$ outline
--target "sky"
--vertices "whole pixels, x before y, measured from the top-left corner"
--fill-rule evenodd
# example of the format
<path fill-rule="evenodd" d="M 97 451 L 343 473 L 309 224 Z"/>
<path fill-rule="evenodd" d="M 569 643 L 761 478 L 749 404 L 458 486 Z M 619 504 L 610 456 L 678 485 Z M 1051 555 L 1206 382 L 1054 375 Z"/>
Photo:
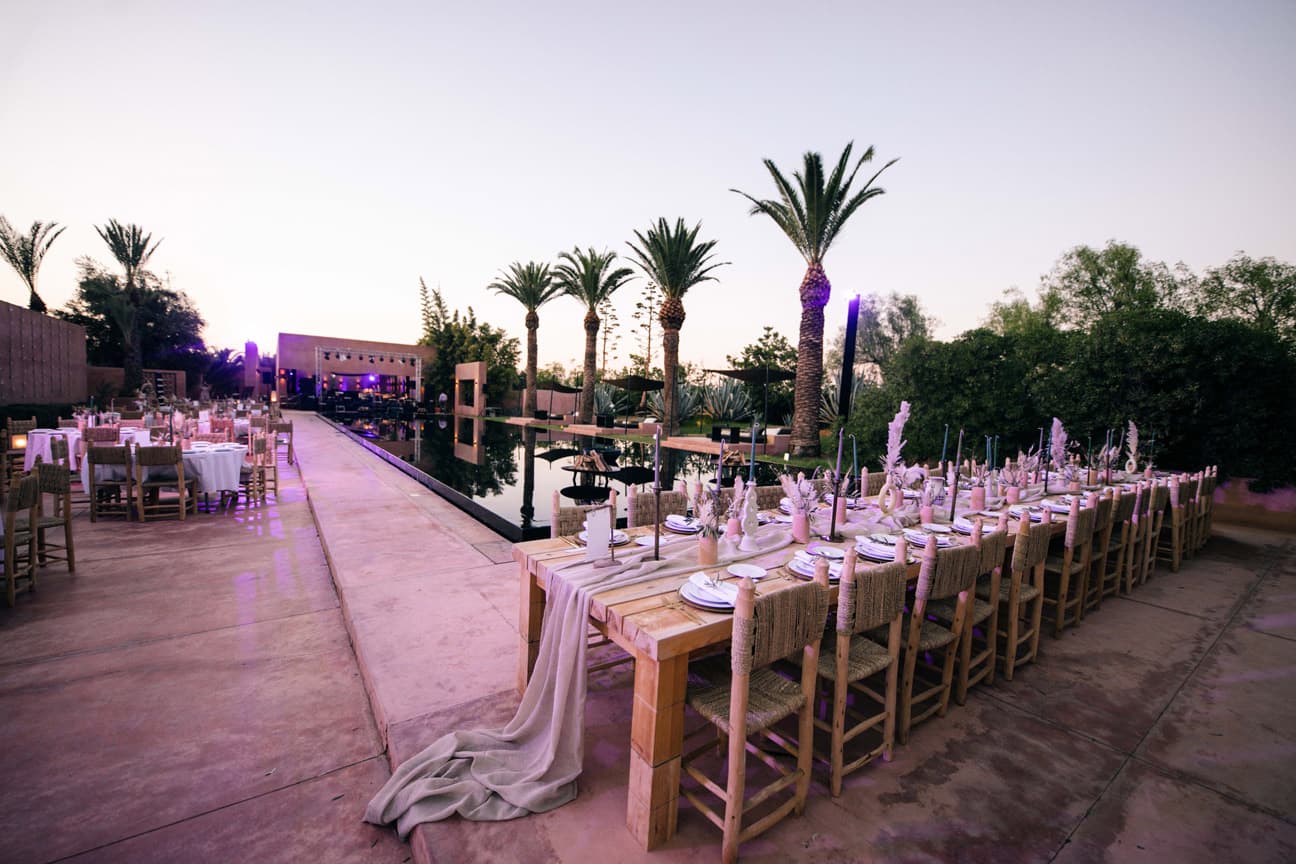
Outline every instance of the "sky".
<path fill-rule="evenodd" d="M 404 342 L 419 338 L 418 279 L 441 289 L 448 303 L 523 338 L 523 308 L 485 289 L 512 261 L 551 261 L 574 245 L 629 253 L 625 241 L 660 217 L 698 222 L 726 266 L 686 295 L 681 359 L 716 367 L 771 325 L 796 343 L 803 259 L 767 217 L 753 217 L 733 188 L 773 198 L 765 157 L 791 173 L 809 149 L 834 162 L 847 142 L 899 161 L 878 182 L 887 192 L 863 205 L 840 234 L 824 264 L 834 292 L 825 316 L 830 337 L 844 325 L 847 300 L 856 293 L 914 293 L 938 322 L 942 339 L 977 325 L 1006 288 L 1033 290 L 1067 248 L 1117 239 L 1138 245 L 1146 257 L 1203 269 L 1237 252 L 1296 261 L 1296 51 L 1296 2 L 1001 3 L 515 2 L 330 3 L 0 2 L 0 213 L 22 229 L 38 218 L 68 226 L 45 260 L 38 287 L 51 308 L 74 296 L 78 256 L 113 262 L 93 228 L 115 217 L 164 238 L 151 267 L 192 298 L 206 319 L 208 344 L 240 348 L 249 339 L 272 352 L 278 331 Z M 540 361 L 576 365 L 583 349 L 582 308 L 566 297 L 541 308 Z M 630 314 L 644 282 L 638 278 L 617 295 L 623 355 L 632 347 Z M 12 270 L 1 268 L 0 299 L 26 306 L 26 290 Z"/>

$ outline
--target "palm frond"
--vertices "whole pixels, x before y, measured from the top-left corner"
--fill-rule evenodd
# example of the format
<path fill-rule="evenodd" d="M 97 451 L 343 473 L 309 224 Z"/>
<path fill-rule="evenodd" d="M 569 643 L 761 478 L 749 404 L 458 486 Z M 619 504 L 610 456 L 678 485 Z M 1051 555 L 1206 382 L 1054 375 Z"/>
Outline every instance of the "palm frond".
<path fill-rule="evenodd" d="M 680 299 L 691 287 L 704 281 L 714 281 L 713 270 L 730 262 L 713 262 L 713 251 L 717 241 L 698 241 L 701 222 L 689 229 L 683 218 L 678 218 L 673 228 L 663 216 L 645 232 L 633 231 L 638 242 L 627 242 L 635 255 L 637 264 L 648 279 L 656 283 L 667 298 Z"/>
<path fill-rule="evenodd" d="M 152 242 L 151 234 L 145 234 L 142 228 L 136 224 L 124 225 L 111 218 L 105 227 L 95 226 L 95 230 L 108 246 L 112 255 L 122 266 L 126 273 L 127 289 L 133 288 L 136 274 L 146 265 L 161 243 L 162 239 Z"/>
<path fill-rule="evenodd" d="M 599 252 L 592 248 L 584 251 L 575 246 L 570 252 L 559 253 L 560 263 L 553 269 L 554 283 L 561 294 L 574 297 L 592 311 L 601 303 L 607 300 L 634 275 L 627 267 L 612 268 L 618 256 L 609 250 Z"/>
<path fill-rule="evenodd" d="M 51 245 L 66 228 L 57 228 L 57 222 L 44 223 L 35 220 L 26 235 L 19 234 L 4 217 L 0 215 L 0 254 L 18 274 L 33 295 L 36 293 L 37 275 L 44 257 Z"/>
<path fill-rule="evenodd" d="M 529 313 L 534 312 L 541 306 L 564 293 L 563 288 L 555 283 L 549 265 L 532 261 L 525 264 L 515 262 L 493 282 L 486 287 L 503 295 L 511 297 L 523 305 Z"/>

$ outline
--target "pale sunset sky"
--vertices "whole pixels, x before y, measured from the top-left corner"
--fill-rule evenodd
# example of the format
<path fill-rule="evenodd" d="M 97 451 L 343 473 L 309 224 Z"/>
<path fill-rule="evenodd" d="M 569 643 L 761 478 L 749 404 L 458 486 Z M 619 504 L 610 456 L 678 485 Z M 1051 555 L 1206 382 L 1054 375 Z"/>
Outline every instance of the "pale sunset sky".
<path fill-rule="evenodd" d="M 825 263 L 835 291 L 827 315 L 829 336 L 844 324 L 847 298 L 857 292 L 914 292 L 940 321 L 942 338 L 976 325 L 1005 288 L 1033 289 L 1065 249 L 1115 238 L 1138 245 L 1148 258 L 1204 269 L 1239 251 L 1296 262 L 1296 2 L 885 4 L 854 2 L 455 3 L 27 2 L 0 3 L 0 212 L 22 230 L 37 218 L 68 226 L 41 270 L 40 292 L 52 308 L 73 297 L 78 255 L 116 266 L 92 227 L 116 217 L 165 238 L 151 265 L 199 305 L 210 345 L 238 347 L 252 339 L 271 352 L 279 330 L 402 342 L 419 337 L 418 278 L 442 289 L 448 301 L 523 338 L 523 309 L 484 287 L 513 260 L 549 260 L 575 244 L 628 252 L 625 240 L 660 216 L 698 221 L 728 267 L 687 295 L 681 359 L 717 366 L 770 323 L 795 343 L 803 261 L 768 219 L 753 217 L 731 187 L 772 198 L 765 156 L 790 173 L 808 149 L 834 160 L 848 140 L 900 161 L 882 177 L 887 194 L 866 204 L 845 228 Z M 573 363 L 582 353 L 581 309 L 565 298 L 541 309 L 540 360 Z M 26 291 L 12 270 L 0 267 L 0 299 L 26 306 Z M 624 347 L 642 279 L 618 295 Z"/>

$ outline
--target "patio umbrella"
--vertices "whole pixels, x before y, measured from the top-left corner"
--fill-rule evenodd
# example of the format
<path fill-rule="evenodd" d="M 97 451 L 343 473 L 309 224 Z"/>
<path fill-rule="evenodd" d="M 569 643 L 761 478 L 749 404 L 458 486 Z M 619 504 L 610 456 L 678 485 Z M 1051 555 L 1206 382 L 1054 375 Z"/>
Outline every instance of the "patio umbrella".
<path fill-rule="evenodd" d="M 567 394 L 577 394 L 581 392 L 580 388 L 572 387 L 556 382 L 549 384 L 550 396 L 548 414 L 550 420 L 553 416 L 552 408 L 553 404 L 553 394 L 556 392 Z"/>
<path fill-rule="evenodd" d="M 551 464 L 559 459 L 566 458 L 572 456 L 579 455 L 581 450 L 573 448 L 550 448 L 541 453 L 537 453 L 537 457 L 551 463 Z"/>
<path fill-rule="evenodd" d="M 747 368 L 723 370 L 708 369 L 703 371 L 729 377 L 747 383 L 762 383 L 764 396 L 763 419 L 764 425 L 768 427 L 768 387 L 771 382 L 775 383 L 794 380 L 796 376 L 796 372 L 769 366 L 757 366 Z"/>
<path fill-rule="evenodd" d="M 664 381 L 647 378 L 639 375 L 632 375 L 619 379 L 608 379 L 604 383 L 633 392 L 640 393 L 664 389 Z"/>

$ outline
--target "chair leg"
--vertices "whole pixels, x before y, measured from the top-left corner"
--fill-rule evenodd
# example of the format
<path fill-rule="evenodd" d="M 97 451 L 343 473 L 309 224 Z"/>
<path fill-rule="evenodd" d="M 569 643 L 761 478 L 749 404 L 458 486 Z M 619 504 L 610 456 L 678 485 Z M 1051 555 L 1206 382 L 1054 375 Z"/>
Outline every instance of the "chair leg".
<path fill-rule="evenodd" d="M 1015 591 L 1013 592 L 1007 607 L 1008 618 L 1006 632 L 1004 662 L 1004 679 L 1010 683 L 1013 679 L 1014 669 L 1019 648 L 1018 643 L 1021 612 L 1020 605 Z"/>
<path fill-rule="evenodd" d="M 954 696 L 956 703 L 961 706 L 966 704 L 967 694 L 969 689 L 970 667 L 972 655 L 973 628 L 970 623 L 965 626 L 963 637 L 959 642 L 958 674 Z"/>
<path fill-rule="evenodd" d="M 1067 600 L 1070 583 L 1070 560 L 1068 555 L 1064 560 L 1062 571 L 1059 576 L 1059 585 L 1056 597 L 1054 629 L 1053 637 L 1060 637 L 1066 625 L 1067 613 Z"/>
<path fill-rule="evenodd" d="M 831 774 L 831 797 L 840 797 L 843 779 L 844 747 L 844 727 L 848 685 L 840 676 L 834 683 L 832 711 L 831 746 L 830 758 Z"/>

